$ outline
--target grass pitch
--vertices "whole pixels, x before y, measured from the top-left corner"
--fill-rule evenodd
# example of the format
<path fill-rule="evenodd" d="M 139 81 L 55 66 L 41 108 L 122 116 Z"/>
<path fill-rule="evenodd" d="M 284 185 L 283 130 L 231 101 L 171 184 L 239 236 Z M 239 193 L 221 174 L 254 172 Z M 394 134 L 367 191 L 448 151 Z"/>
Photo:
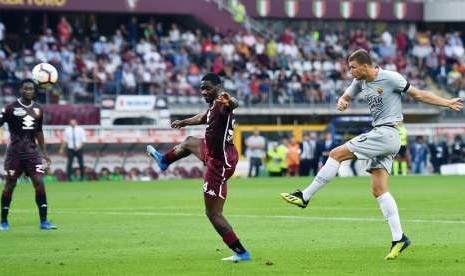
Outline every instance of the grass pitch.
<path fill-rule="evenodd" d="M 337 178 L 317 195 L 306 210 L 287 204 L 279 197 L 279 193 L 305 187 L 310 178 L 267 178 L 230 181 L 225 214 L 254 259 L 249 263 L 226 263 L 219 260 L 232 254 L 209 223 L 204 214 L 201 180 L 157 181 L 146 183 L 123 182 L 119 183 L 96 182 L 47 185 L 50 213 L 49 217 L 60 229 L 47 232 L 39 230 L 33 189 L 29 184 L 17 185 L 10 213 L 10 232 L 0 232 L 0 275 L 176 275 L 180 274 L 239 275 L 265 274 L 292 275 L 305 273 L 333 275 L 344 274 L 367 275 L 394 273 L 408 275 L 465 275 L 465 177 L 391 177 L 391 192 L 397 200 L 404 230 L 413 242 L 412 246 L 395 261 L 384 261 L 390 245 L 391 234 L 371 193 L 369 178 Z"/>

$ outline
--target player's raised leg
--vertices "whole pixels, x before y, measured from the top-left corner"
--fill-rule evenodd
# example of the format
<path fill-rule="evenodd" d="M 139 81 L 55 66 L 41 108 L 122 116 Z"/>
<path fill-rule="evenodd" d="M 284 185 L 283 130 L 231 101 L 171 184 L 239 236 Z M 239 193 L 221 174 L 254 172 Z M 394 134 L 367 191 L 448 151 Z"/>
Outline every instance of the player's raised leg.
<path fill-rule="evenodd" d="M 201 143 L 203 143 L 203 140 L 199 138 L 191 136 L 188 136 L 182 143 L 175 146 L 164 154 L 163 154 L 158 151 L 152 146 L 148 145 L 146 149 L 147 154 L 155 160 L 159 166 L 162 171 L 166 170 L 169 166 L 171 164 L 183 158 L 188 156 L 192 153 L 202 161 L 201 154 Z"/>
<path fill-rule="evenodd" d="M 388 189 L 388 183 L 389 173 L 384 169 L 371 169 L 372 179 L 372 191 L 374 196 L 377 200 L 383 215 L 389 224 L 392 236 L 392 242 L 390 252 L 385 258 L 386 260 L 394 259 L 400 255 L 402 251 L 406 249 L 411 243 L 409 239 L 404 234 L 402 229 L 397 205 L 395 200 Z"/>
<path fill-rule="evenodd" d="M 205 199 L 206 214 L 209 220 L 217 232 L 222 238 L 224 242 L 235 254 L 229 257 L 224 258 L 221 260 L 227 261 L 231 261 L 235 262 L 242 261 L 246 261 L 251 259 L 250 255 L 243 246 L 231 226 L 223 215 L 223 207 L 226 199 L 211 195 L 205 194 L 204 201 Z"/>
<path fill-rule="evenodd" d="M 292 193 L 281 193 L 281 197 L 286 201 L 291 204 L 297 205 L 302 208 L 306 208 L 311 197 L 319 190 L 328 183 L 332 179 L 336 176 L 342 161 L 352 159 L 356 159 L 355 155 L 348 148 L 345 144 L 331 150 L 329 157 L 324 165 L 315 177 L 312 182 L 307 188 L 302 191 L 298 190 Z"/>

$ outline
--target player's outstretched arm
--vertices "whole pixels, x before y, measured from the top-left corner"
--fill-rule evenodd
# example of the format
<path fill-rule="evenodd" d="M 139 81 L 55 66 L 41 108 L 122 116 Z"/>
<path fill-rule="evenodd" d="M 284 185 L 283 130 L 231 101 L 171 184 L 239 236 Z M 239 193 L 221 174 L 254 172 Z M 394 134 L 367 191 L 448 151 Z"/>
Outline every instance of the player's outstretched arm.
<path fill-rule="evenodd" d="M 429 104 L 439 106 L 447 107 L 455 111 L 459 111 L 463 109 L 463 99 L 461 98 L 446 99 L 438 96 L 433 93 L 415 88 L 415 87 L 411 86 L 408 91 L 408 93 L 411 97 L 417 101 L 420 101 Z"/>
<path fill-rule="evenodd" d="M 182 120 L 176 120 L 171 123 L 171 127 L 174 128 L 179 129 L 186 126 L 192 125 L 196 125 L 205 124 L 207 120 L 207 111 L 198 114 L 190 118 L 189 118 Z"/>
<path fill-rule="evenodd" d="M 43 131 L 38 131 L 36 135 L 36 139 L 38 143 L 38 146 L 41 151 L 43 155 L 43 157 L 46 161 L 47 162 L 47 166 L 50 166 L 51 162 L 52 163 L 47 151 L 46 150 L 45 145 L 45 141 Z"/>
<path fill-rule="evenodd" d="M 337 109 L 340 111 L 344 111 L 348 108 L 350 101 L 351 103 L 352 97 L 346 94 L 343 94 L 338 100 L 337 105 Z"/>

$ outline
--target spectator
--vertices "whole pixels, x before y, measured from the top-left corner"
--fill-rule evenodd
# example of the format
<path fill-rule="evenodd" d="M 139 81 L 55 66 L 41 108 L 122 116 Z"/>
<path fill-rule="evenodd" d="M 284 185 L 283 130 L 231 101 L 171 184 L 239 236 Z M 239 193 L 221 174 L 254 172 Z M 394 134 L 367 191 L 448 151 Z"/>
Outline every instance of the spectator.
<path fill-rule="evenodd" d="M 262 160 L 264 159 L 265 155 L 265 139 L 260 133 L 257 127 L 253 132 L 253 134 L 247 138 L 245 143 L 247 147 L 246 154 L 249 160 L 249 166 L 248 177 L 259 177 L 260 168 L 262 164 Z M 251 173 L 254 169 L 254 174 Z"/>
<path fill-rule="evenodd" d="M 333 140 L 331 132 L 330 133 L 329 131 L 324 133 L 324 139 L 319 141 L 317 144 L 317 155 L 319 158 L 319 163 L 324 164 L 328 158 L 329 157 L 329 153 L 332 149 L 336 147 L 336 145 Z"/>
<path fill-rule="evenodd" d="M 84 169 L 83 151 L 83 147 L 86 141 L 86 134 L 83 128 L 79 126 L 75 118 L 71 118 L 69 122 L 69 126 L 65 130 L 63 134 L 63 142 L 59 152 L 63 155 L 65 147 L 67 148 L 67 176 L 69 181 L 72 181 L 73 177 L 72 165 L 75 157 L 77 158 L 79 166 L 79 178 L 81 182 L 85 174 Z"/>
<path fill-rule="evenodd" d="M 57 26 L 57 31 L 60 43 L 62 44 L 60 45 L 66 45 L 70 39 L 72 34 L 72 28 L 70 24 L 67 20 L 65 16 L 62 16 Z"/>
<path fill-rule="evenodd" d="M 465 150 L 465 145 L 463 141 L 462 136 L 458 135 L 456 135 L 452 144 L 450 152 L 451 152 L 450 159 L 451 157 L 451 163 L 462 163 L 464 162 Z"/>
<path fill-rule="evenodd" d="M 294 137 L 291 137 L 287 146 L 286 154 L 287 162 L 287 176 L 299 176 L 300 154 L 300 146 L 298 142 L 296 141 Z"/>
<path fill-rule="evenodd" d="M 278 153 L 281 161 L 281 175 L 284 176 L 287 174 L 288 165 L 287 162 L 287 148 L 289 141 L 287 137 L 283 137 L 281 140 L 281 143 L 278 145 L 277 150 Z"/>
<path fill-rule="evenodd" d="M 109 169 L 105 167 L 103 168 L 102 168 L 99 174 L 99 176 L 98 180 L 101 181 L 110 181 L 111 179 L 111 174 Z"/>
<path fill-rule="evenodd" d="M 425 171 L 427 159 L 428 150 L 426 144 L 425 144 L 423 136 L 417 136 L 415 140 L 415 141 L 410 148 L 412 171 L 415 174 L 423 174 Z"/>
<path fill-rule="evenodd" d="M 445 164 L 447 164 L 449 152 L 448 147 L 444 139 L 440 139 L 440 141 L 437 137 L 433 137 L 434 141 L 429 146 L 430 156 L 430 160 L 433 167 L 433 173 L 438 174 L 440 173 L 440 167 Z"/>
<path fill-rule="evenodd" d="M 245 20 L 246 16 L 246 9 L 245 5 L 240 2 L 242 1 L 237 1 L 233 7 L 231 7 L 233 11 L 233 20 L 239 24 L 243 24 Z"/>
<path fill-rule="evenodd" d="M 316 175 L 318 168 L 318 163 L 316 159 L 316 144 L 315 133 L 309 134 L 303 134 L 303 140 L 300 146 L 300 161 L 299 176 L 307 176 L 311 173 L 312 176 Z"/>
<path fill-rule="evenodd" d="M 286 160 L 282 158 L 284 157 L 279 153 L 278 146 L 279 146 L 278 142 L 272 142 L 268 151 L 267 150 L 266 163 L 266 168 L 268 173 L 270 177 L 275 177 L 282 176 L 282 162 Z"/>
<path fill-rule="evenodd" d="M 127 40 L 129 44 L 130 45 L 134 47 L 139 39 L 139 27 L 137 17 L 133 16 L 132 16 L 129 23 L 128 23 L 126 28 L 127 32 Z"/>
<path fill-rule="evenodd" d="M 0 20 L 0 49 L 3 48 L 4 39 L 5 39 L 6 28 L 2 21 L 1 22 L 1 17 Z"/>

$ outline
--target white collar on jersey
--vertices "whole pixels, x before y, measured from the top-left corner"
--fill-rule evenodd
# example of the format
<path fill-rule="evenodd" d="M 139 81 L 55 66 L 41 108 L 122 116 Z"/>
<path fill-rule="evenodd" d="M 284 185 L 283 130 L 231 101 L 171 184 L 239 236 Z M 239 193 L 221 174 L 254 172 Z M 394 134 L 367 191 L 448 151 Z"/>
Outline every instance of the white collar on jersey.
<path fill-rule="evenodd" d="M 20 105 L 26 108 L 30 108 L 34 103 L 35 102 L 31 100 L 31 104 L 27 106 L 23 104 L 20 100 L 20 98 L 17 99 L 17 100 Z"/>

